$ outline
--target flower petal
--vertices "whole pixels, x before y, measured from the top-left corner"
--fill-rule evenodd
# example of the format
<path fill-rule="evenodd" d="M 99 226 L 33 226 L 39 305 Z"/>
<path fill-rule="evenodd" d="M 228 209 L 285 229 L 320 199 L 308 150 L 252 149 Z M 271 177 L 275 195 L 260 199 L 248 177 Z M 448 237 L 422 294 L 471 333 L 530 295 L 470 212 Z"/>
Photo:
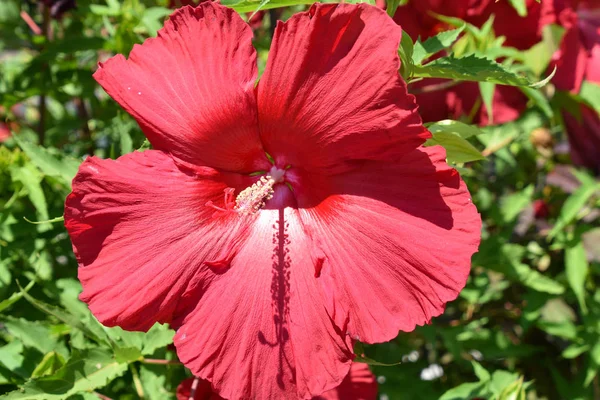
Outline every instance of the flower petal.
<path fill-rule="evenodd" d="M 208 200 L 222 205 L 225 187 L 224 176 L 209 168 L 200 168 L 193 170 L 177 166 L 170 156 L 160 151 L 133 152 L 116 160 L 104 160 L 92 157 L 85 160 L 73 182 L 73 191 L 67 198 L 65 206 L 65 225 L 70 235 L 79 265 L 79 278 L 84 288 L 80 299 L 88 304 L 91 311 L 104 325 L 120 327 L 131 330 L 146 330 L 156 322 L 170 322 L 185 311 L 193 299 L 187 294 L 196 290 L 197 283 L 206 280 L 226 269 L 228 260 L 234 255 L 249 225 L 249 219 L 242 220 L 233 213 L 215 213 L 215 209 L 205 205 Z"/>
<path fill-rule="evenodd" d="M 343 381 L 341 385 L 334 389 L 326 392 L 314 399 L 316 400 L 373 400 L 377 399 L 378 387 L 375 375 L 370 370 L 368 365 L 364 363 L 353 363 L 351 367 L 350 372 Z"/>
<path fill-rule="evenodd" d="M 210 382 L 202 379 L 198 379 L 194 393 L 193 400 L 223 400 L 222 398 L 213 392 Z M 195 378 L 187 378 L 178 385 L 176 392 L 176 400 L 190 400 L 194 384 Z"/>
<path fill-rule="evenodd" d="M 417 149 L 393 163 L 367 163 L 360 169 L 335 177 L 308 177 L 302 184 L 311 186 L 310 195 L 298 192 L 298 202 L 303 223 L 314 244 L 314 252 L 324 258 L 320 270 L 315 271 L 328 301 L 328 310 L 337 325 L 344 328 L 354 339 L 370 343 L 388 341 L 395 337 L 399 330 L 410 331 L 442 313 L 446 302 L 455 299 L 465 283 L 470 269 L 470 258 L 479 245 L 481 222 L 464 183 L 456 171 L 446 166 L 444 149 L 437 146 Z"/>
<path fill-rule="evenodd" d="M 197 306 L 183 322 L 174 339 L 180 360 L 198 377 L 211 381 L 213 387 L 222 397 L 232 399 L 310 398 L 340 384 L 349 370 L 352 356 L 347 337 L 337 330 L 327 314 L 320 290 L 314 279 L 314 267 L 306 248 L 306 238 L 295 211 L 290 207 L 284 210 L 261 210 L 247 243 L 237 254 L 227 272 L 210 283 L 198 301 Z"/>
<path fill-rule="evenodd" d="M 567 29 L 562 39 L 560 49 L 553 55 L 553 62 L 557 69 L 552 81 L 559 90 L 571 91 L 574 93 L 578 93 L 585 75 L 589 55 L 581 41 L 579 28 L 574 25 Z"/>
<path fill-rule="evenodd" d="M 136 45 L 127 60 L 120 54 L 101 64 L 94 76 L 111 97 L 136 119 L 155 149 L 167 151 L 188 162 L 233 171 L 254 171 L 266 168 L 268 164 L 258 137 L 256 103 L 254 87 L 257 76 L 256 53 L 251 43 L 252 32 L 235 11 L 211 2 L 205 2 L 194 8 L 187 6 L 174 12 L 156 38 L 147 39 L 142 46 Z"/>
<path fill-rule="evenodd" d="M 277 24 L 266 69 L 258 87 L 259 122 L 261 138 L 266 149 L 281 166 L 289 164 L 311 170 L 326 169 L 332 172 L 346 169 L 344 163 L 359 159 L 388 159 L 415 148 L 431 135 L 422 125 L 413 96 L 407 94 L 406 85 L 398 74 L 400 63 L 397 52 L 402 30 L 383 11 L 370 5 L 322 4 L 316 3 L 307 12 L 294 15 L 287 22 Z"/>

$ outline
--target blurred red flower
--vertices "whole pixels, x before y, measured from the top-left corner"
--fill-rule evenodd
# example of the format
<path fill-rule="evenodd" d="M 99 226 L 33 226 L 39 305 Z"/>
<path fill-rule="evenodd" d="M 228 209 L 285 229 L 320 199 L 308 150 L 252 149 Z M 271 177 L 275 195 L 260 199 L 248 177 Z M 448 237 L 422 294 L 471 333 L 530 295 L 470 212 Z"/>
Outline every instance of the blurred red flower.
<path fill-rule="evenodd" d="M 583 105 L 579 109 L 580 115 L 573 115 L 567 111 L 563 111 L 563 115 L 570 147 L 570 152 L 572 160 L 574 164 L 586 167 L 593 171 L 596 174 L 600 174 L 600 119 L 597 112 L 593 109 Z"/>
<path fill-rule="evenodd" d="M 559 49 L 553 57 L 557 69 L 553 82 L 558 89 L 578 93 L 584 80 L 600 83 L 600 1 L 548 0 L 544 23 L 557 22 L 566 29 Z"/>
<path fill-rule="evenodd" d="M 490 121 L 487 109 L 481 98 L 480 92 L 477 82 L 462 82 L 450 88 L 415 94 L 421 116 L 424 122 L 431 122 L 446 119 L 460 119 L 465 116 L 472 116 L 470 122 L 482 126 L 505 123 L 515 120 L 526 107 L 528 98 L 518 89 L 514 87 L 500 85 L 496 86 L 493 99 L 492 117 Z M 449 81 L 440 79 L 432 79 L 417 83 L 414 87 L 420 90 L 427 86 L 431 87 Z"/>
<path fill-rule="evenodd" d="M 367 364 L 361 363 L 353 363 L 349 373 L 338 387 L 325 392 L 318 396 L 313 398 L 313 400 L 375 400 L 377 397 L 377 381 Z M 213 391 L 209 382 L 199 378 L 194 395 L 193 400 L 223 400 Z M 192 393 L 192 386 L 194 382 L 194 378 L 188 378 L 178 386 L 176 396 L 178 400 L 189 400 Z"/>
<path fill-rule="evenodd" d="M 439 20 L 435 15 L 436 14 L 458 18 L 469 21 L 473 19 L 479 20 L 480 16 L 493 0 L 413 0 L 404 5 L 399 7 L 392 18 L 415 40 L 419 37 L 424 40 L 425 39 L 450 28 L 447 24 Z"/>
<path fill-rule="evenodd" d="M 156 321 L 170 323 L 177 331 L 174 341 L 180 359 L 198 377 L 210 381 L 216 393 L 225 398 L 311 398 L 340 385 L 351 367 L 353 339 L 371 343 L 392 340 L 400 330 L 409 331 L 442 313 L 446 302 L 455 299 L 468 277 L 471 256 L 479 244 L 481 221 L 462 179 L 446 163 L 443 147 L 419 147 L 429 136 L 399 74 L 398 47 L 402 30 L 380 9 L 364 4 L 317 4 L 276 27 L 267 66 L 258 84 L 256 59 L 251 30 L 235 11 L 211 2 L 176 10 L 156 37 L 133 49 L 128 60 L 119 54 L 101 65 L 93 76 L 114 99 L 137 120 L 155 150 L 135 152 L 110 161 L 90 156 L 81 166 L 65 204 L 65 222 L 80 266 L 78 274 L 84 288 L 80 297 L 104 325 L 147 331 Z"/>
<path fill-rule="evenodd" d="M 9 139 L 12 135 L 11 131 L 8 125 L 4 123 L 0 122 L 0 143 L 4 142 Z"/>
<path fill-rule="evenodd" d="M 494 14 L 494 28 L 497 34 L 507 36 L 506 44 L 522 49 L 528 48 L 539 41 L 541 37 L 541 6 L 534 0 L 527 0 L 528 16 L 522 19 L 513 7 L 506 1 L 497 2 L 490 0 L 456 0 L 450 1 L 429 0 L 425 1 L 411 1 L 407 5 L 399 7 L 393 18 L 415 40 L 420 37 L 424 39 L 451 28 L 433 15 L 438 14 L 459 18 L 480 27 Z M 490 121 L 487 110 L 482 101 L 478 85 L 472 82 L 466 82 L 444 89 L 423 93 L 419 93 L 425 86 L 433 87 L 440 84 L 445 80 L 425 80 L 413 86 L 417 89 L 416 99 L 419 106 L 419 111 L 426 123 L 448 118 L 459 119 L 464 116 L 472 116 L 471 122 L 480 125 L 498 124 L 515 120 L 526 107 L 527 98 L 517 87 L 497 85 L 493 100 L 493 117 Z M 513 29 L 517 25 L 520 29 Z"/>

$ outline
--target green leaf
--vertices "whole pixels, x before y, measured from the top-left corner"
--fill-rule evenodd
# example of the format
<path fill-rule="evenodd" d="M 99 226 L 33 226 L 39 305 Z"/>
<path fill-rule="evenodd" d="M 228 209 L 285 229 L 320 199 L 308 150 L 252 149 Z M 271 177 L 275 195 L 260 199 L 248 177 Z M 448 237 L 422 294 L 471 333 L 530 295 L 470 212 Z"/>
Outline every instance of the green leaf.
<path fill-rule="evenodd" d="M 571 359 L 579 357 L 582 354 L 588 352 L 590 348 L 590 344 L 572 344 L 562 352 L 562 357 L 567 359 Z"/>
<path fill-rule="evenodd" d="M 438 400 L 459 400 L 472 399 L 478 397 L 487 398 L 483 396 L 489 392 L 486 389 L 486 382 L 476 382 L 472 383 L 464 383 L 449 390 L 444 393 Z"/>
<path fill-rule="evenodd" d="M 48 207 L 45 195 L 41 185 L 41 177 L 36 169 L 31 164 L 27 164 L 23 167 L 11 166 L 10 171 L 12 180 L 15 181 L 21 182 L 27 191 L 29 199 L 34 206 L 40 220 L 49 220 L 48 211 Z"/>
<path fill-rule="evenodd" d="M 23 292 L 19 291 L 14 293 L 8 298 L 0 302 L 0 312 L 1 312 L 8 308 L 18 301 L 23 297 Z M 27 292 L 33 287 L 35 283 L 34 281 L 30 281 L 28 285 L 22 291 Z"/>
<path fill-rule="evenodd" d="M 169 329 L 167 325 L 162 325 L 157 323 L 144 335 L 143 342 L 143 347 L 141 353 L 144 355 L 152 355 L 155 351 L 159 349 L 167 346 L 173 342 L 175 331 L 171 329 Z"/>
<path fill-rule="evenodd" d="M 551 105 L 546 96 L 543 95 L 539 90 L 528 87 L 520 87 L 520 90 L 532 101 L 537 105 L 547 118 L 552 118 L 554 115 Z"/>
<path fill-rule="evenodd" d="M 582 84 L 581 89 L 579 95 L 588 105 L 595 109 L 597 113 L 600 113 L 600 86 L 596 83 L 590 82 L 585 80 Z"/>
<path fill-rule="evenodd" d="M 580 236 L 576 242 L 568 244 L 565 250 L 565 264 L 567 281 L 575 294 L 583 314 L 587 314 L 587 307 L 585 301 L 585 283 L 589 268 L 585 249 Z"/>
<path fill-rule="evenodd" d="M 46 149 L 40 146 L 23 140 L 18 137 L 18 135 L 14 135 L 13 137 L 17 143 L 34 164 L 44 175 L 58 177 L 69 187 L 78 170 L 80 162 L 77 160 L 65 157 L 61 160 L 60 160 Z"/>
<path fill-rule="evenodd" d="M 526 17 L 528 13 L 527 10 L 526 1 L 524 0 L 508 0 L 513 8 L 515 9 L 520 17 Z"/>
<path fill-rule="evenodd" d="M 513 221 L 520 213 L 524 208 L 531 204 L 534 191 L 534 185 L 530 185 L 522 190 L 518 192 L 512 194 L 505 197 L 501 200 L 500 209 L 502 215 L 505 223 L 509 223 Z"/>
<path fill-rule="evenodd" d="M 466 139 L 481 134 L 482 132 L 478 127 L 474 125 L 470 125 L 459 121 L 451 120 L 442 120 L 434 123 L 426 124 L 427 127 L 430 132 L 435 133 L 442 131 L 447 132 L 451 132 L 459 135 L 461 138 Z"/>
<path fill-rule="evenodd" d="M 400 74 L 406 81 L 410 80 L 413 70 L 414 66 L 412 61 L 414 48 L 413 42 L 409 35 L 404 31 L 402 31 L 401 42 L 398 51 L 399 57 L 401 61 Z"/>
<path fill-rule="evenodd" d="M 140 378 L 145 394 L 148 396 L 149 400 L 162 400 L 176 398 L 173 394 L 166 389 L 167 379 L 163 366 L 142 364 L 140 367 Z"/>
<path fill-rule="evenodd" d="M 69 353 L 64 344 L 56 336 L 52 335 L 50 328 L 39 321 L 29 321 L 24 319 L 10 318 L 5 318 L 3 322 L 6 328 L 10 333 L 21 341 L 25 345 L 36 349 L 43 354 L 54 351 L 58 351 L 63 356 L 68 357 Z"/>
<path fill-rule="evenodd" d="M 440 33 L 435 36 L 429 38 L 424 42 L 418 41 L 414 43 L 414 50 L 412 54 L 412 60 L 415 65 L 420 65 L 422 61 L 442 50 L 446 49 L 454 43 L 465 28 L 464 24 L 463 26 L 457 29 L 445 31 Z"/>
<path fill-rule="evenodd" d="M 142 357 L 141 351 L 135 347 L 129 347 L 125 348 L 115 347 L 114 352 L 116 361 L 120 363 L 127 363 L 140 360 Z"/>
<path fill-rule="evenodd" d="M 561 210 L 555 225 L 548 235 L 549 238 L 553 238 L 558 233 L 562 231 L 567 226 L 576 219 L 577 215 L 587 202 L 598 190 L 598 184 L 588 184 L 584 183 L 571 195 L 566 200 Z"/>
<path fill-rule="evenodd" d="M 232 8 L 240 13 L 253 12 L 261 9 L 263 10 L 275 8 L 292 6 L 299 5 L 306 5 L 314 3 L 314 1 L 308 0 L 240 0 L 222 0 L 220 4 Z"/>
<path fill-rule="evenodd" d="M 45 303 L 34 298 L 22 290 L 23 297 L 34 306 L 43 312 L 55 317 L 66 324 L 82 331 L 85 335 L 99 343 L 109 345 L 111 344 L 110 340 L 102 329 L 101 325 L 87 324 L 79 318 L 59 308 Z"/>
<path fill-rule="evenodd" d="M 437 130 L 436 133 L 432 132 L 433 137 L 427 140 L 424 145 L 426 146 L 441 145 L 446 149 L 446 153 L 447 161 L 451 163 L 464 163 L 484 159 L 480 152 L 470 143 L 459 134 L 451 130 L 451 126 L 448 130 Z"/>
<path fill-rule="evenodd" d="M 471 361 L 474 371 L 475 374 L 481 382 L 485 382 L 490 380 L 491 376 L 489 372 L 479 363 L 475 361 Z"/>
<path fill-rule="evenodd" d="M 388 0 L 386 3 L 386 11 L 388 15 L 392 18 L 393 18 L 397 9 L 400 4 L 401 0 Z"/>
<path fill-rule="evenodd" d="M 1 400 L 34 400 L 38 399 L 51 400 L 59 400 L 66 399 L 79 392 L 90 391 L 103 387 L 109 382 L 125 373 L 128 364 L 117 362 L 111 353 L 100 349 L 94 349 L 75 353 L 68 362 L 53 375 L 30 380 L 19 390 L 14 391 L 0 397 Z"/>
<path fill-rule="evenodd" d="M 596 341 L 589 354 L 589 364 L 586 373 L 584 384 L 586 387 L 591 384 L 591 383 L 597 374 L 598 370 L 600 367 L 600 341 Z"/>
<path fill-rule="evenodd" d="M 489 125 L 493 124 L 493 101 L 494 95 L 496 88 L 496 84 L 489 82 L 479 82 L 478 84 L 481 95 L 485 106 L 489 121 Z"/>
<path fill-rule="evenodd" d="M 554 72 L 548 77 L 542 81 L 538 82 L 534 82 L 525 77 L 514 72 L 492 60 L 474 55 L 470 55 L 465 57 L 457 58 L 450 56 L 437 59 L 423 66 L 414 66 L 413 77 L 418 78 L 437 78 L 452 79 L 468 81 L 491 82 L 505 85 L 518 86 L 540 87 L 545 85 L 553 76 Z"/>
<path fill-rule="evenodd" d="M 43 376 L 49 375 L 53 375 L 59 369 L 65 365 L 65 359 L 59 354 L 53 351 L 46 354 L 42 360 L 38 365 L 33 372 L 31 376 L 33 378 L 37 378 Z"/>

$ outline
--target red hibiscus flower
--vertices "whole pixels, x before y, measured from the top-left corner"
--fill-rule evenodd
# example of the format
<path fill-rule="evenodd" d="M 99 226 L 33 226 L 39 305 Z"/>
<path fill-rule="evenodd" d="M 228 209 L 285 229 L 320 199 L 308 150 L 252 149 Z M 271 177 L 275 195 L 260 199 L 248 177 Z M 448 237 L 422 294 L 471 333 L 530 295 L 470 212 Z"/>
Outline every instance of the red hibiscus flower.
<path fill-rule="evenodd" d="M 539 5 L 535 0 L 527 1 L 529 12 L 527 19 L 522 19 L 507 1 L 499 2 L 483 0 L 463 0 L 451 1 L 430 0 L 426 1 L 412 1 L 398 9 L 393 18 L 415 40 L 420 37 L 424 39 L 451 28 L 434 17 L 432 13 L 461 18 L 480 27 L 494 13 L 496 17 L 494 26 L 498 33 L 507 37 L 507 44 L 520 48 L 527 48 L 539 41 L 541 29 L 539 23 L 541 12 Z M 483 126 L 514 121 L 527 106 L 527 98 L 518 88 L 498 85 L 493 98 L 493 117 L 490 121 L 487 110 L 483 104 L 478 86 L 472 82 L 464 82 L 447 89 L 417 94 L 416 98 L 419 105 L 419 111 L 425 122 L 437 121 L 448 118 L 457 119 L 467 116 L 472 116 L 472 122 Z M 444 80 L 425 80 L 414 85 L 419 93 L 425 86 L 440 85 Z M 519 31 L 508 28 L 516 25 L 520 26 Z"/>
<path fill-rule="evenodd" d="M 580 1 L 554 0 L 549 7 L 550 11 L 546 18 L 546 22 L 557 22 L 566 29 L 560 48 L 553 57 L 557 69 L 553 82 L 558 89 L 571 91 L 575 93 L 579 92 L 583 80 L 587 80 L 600 83 L 600 1 Z"/>
<path fill-rule="evenodd" d="M 0 143 L 4 142 L 9 139 L 12 135 L 11 131 L 8 125 L 4 123 L 0 122 Z"/>
<path fill-rule="evenodd" d="M 467 280 L 471 256 L 479 244 L 481 220 L 459 175 L 445 163 L 445 153 L 441 147 L 419 147 L 431 134 L 423 127 L 414 102 L 399 74 L 398 47 L 402 30 L 380 9 L 368 5 L 317 4 L 277 25 L 267 65 L 259 83 L 251 30 L 233 10 L 209 2 L 176 10 L 156 37 L 133 49 L 128 60 L 119 55 L 102 64 L 94 76 L 104 89 L 137 120 L 154 149 L 107 160 L 89 157 L 81 166 L 65 205 L 65 221 L 79 265 L 83 301 L 104 325 L 145 331 L 157 321 L 170 323 L 177 331 L 174 341 L 180 360 L 224 398 L 311 398 L 339 385 L 350 370 L 352 338 L 370 343 L 386 341 L 442 313 L 446 302 L 454 299 Z"/>
<path fill-rule="evenodd" d="M 459 18 L 468 21 L 474 18 L 479 19 L 480 14 L 484 11 L 493 0 L 412 0 L 407 4 L 398 8 L 394 15 L 394 19 L 415 41 L 419 36 L 423 40 L 449 28 L 449 26 L 438 19 L 435 14 Z"/>
<path fill-rule="evenodd" d="M 377 381 L 367 364 L 361 363 L 352 363 L 350 371 L 339 386 L 313 398 L 313 400 L 375 400 L 377 397 Z M 192 398 L 192 390 L 194 383 L 194 378 L 190 378 L 185 380 L 178 386 L 176 396 L 178 400 L 223 400 L 213 390 L 209 381 L 198 379 L 195 384 L 194 395 Z"/>
<path fill-rule="evenodd" d="M 563 111 L 563 115 L 570 147 L 570 152 L 572 160 L 574 164 L 586 167 L 600 175 L 600 119 L 596 111 L 586 106 L 582 105 L 580 109 L 580 115 L 576 116 L 572 115 L 567 111 Z"/>
<path fill-rule="evenodd" d="M 517 88 L 509 86 L 497 85 L 494 92 L 492 112 L 492 119 L 490 119 L 487 108 L 483 103 L 478 85 L 473 82 L 463 82 L 451 88 L 415 94 L 416 100 L 419 106 L 419 111 L 424 122 L 431 122 L 446 119 L 460 119 L 466 116 L 472 117 L 470 122 L 482 126 L 493 124 L 500 124 L 512 121 L 518 118 L 520 114 L 527 107 L 527 97 Z M 436 79 L 418 82 L 416 86 L 417 90 L 422 90 L 449 81 Z"/>

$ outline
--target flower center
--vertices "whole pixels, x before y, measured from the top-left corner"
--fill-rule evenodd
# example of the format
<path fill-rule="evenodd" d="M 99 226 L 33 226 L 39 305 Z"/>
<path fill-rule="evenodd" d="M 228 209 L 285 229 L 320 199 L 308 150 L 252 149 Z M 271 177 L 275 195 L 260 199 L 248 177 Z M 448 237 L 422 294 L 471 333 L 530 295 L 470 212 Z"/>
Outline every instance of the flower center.
<path fill-rule="evenodd" d="M 269 200 L 274 196 L 274 185 L 284 181 L 285 171 L 273 166 L 267 175 L 262 176 L 259 180 L 252 185 L 241 191 L 233 201 L 234 188 L 228 188 L 224 190 L 225 194 L 224 201 L 225 208 L 218 207 L 211 201 L 207 202 L 206 205 L 221 211 L 233 211 L 243 215 L 252 215 L 259 211 L 265 204 Z"/>

